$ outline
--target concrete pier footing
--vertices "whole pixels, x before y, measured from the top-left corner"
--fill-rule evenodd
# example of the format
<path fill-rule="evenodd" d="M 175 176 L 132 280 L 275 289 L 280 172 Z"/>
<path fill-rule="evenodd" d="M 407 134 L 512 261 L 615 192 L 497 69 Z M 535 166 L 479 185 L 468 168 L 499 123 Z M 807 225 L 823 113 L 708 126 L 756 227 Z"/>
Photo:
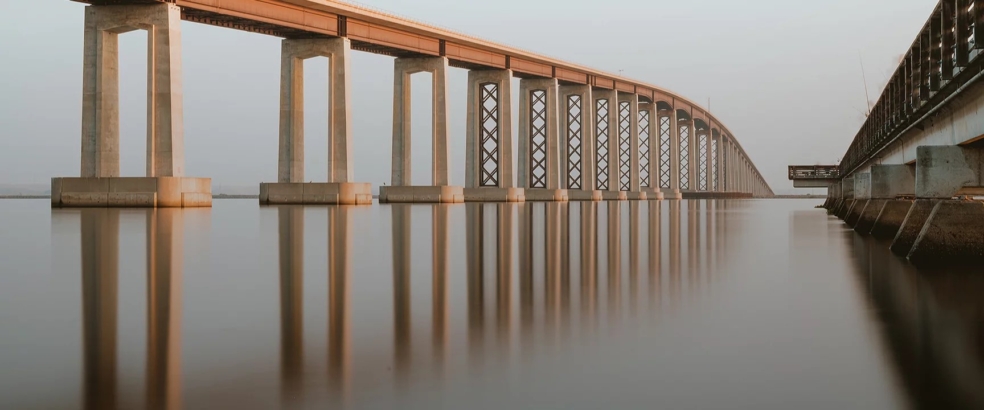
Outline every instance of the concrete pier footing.
<path fill-rule="evenodd" d="M 854 227 L 854 230 L 860 234 L 865 235 L 869 235 L 876 220 L 887 201 L 880 199 L 872 199 L 867 201 L 867 203 L 859 215 L 857 222 Z"/>
<path fill-rule="evenodd" d="M 624 196 L 624 200 L 630 200 L 635 201 L 646 200 L 648 199 L 647 192 L 639 191 L 624 191 L 620 193 L 620 198 Z"/>
<path fill-rule="evenodd" d="M 984 202 L 977 201 L 945 200 L 936 202 L 923 228 L 914 242 L 907 258 L 915 264 L 924 264 L 942 262 L 949 264 L 977 262 L 984 261 Z"/>
<path fill-rule="evenodd" d="M 626 200 L 626 198 L 622 192 L 617 191 L 601 190 L 603 201 L 613 201 Z"/>
<path fill-rule="evenodd" d="M 569 202 L 568 189 L 550 189 L 530 188 L 525 190 L 525 200 L 528 202 Z"/>
<path fill-rule="evenodd" d="M 920 199 L 915 201 L 910 208 L 891 246 L 891 251 L 896 254 L 902 256 L 907 256 L 911 251 L 913 246 L 926 223 L 937 201 L 925 199 Z"/>
<path fill-rule="evenodd" d="M 165 177 L 132 177 L 86 178 L 64 177 L 66 178 L 52 178 L 51 193 L 51 207 L 212 207 L 211 185 L 211 178 Z"/>
<path fill-rule="evenodd" d="M 371 184 L 367 183 L 260 183 L 259 203 L 266 205 L 304 204 L 317 205 L 367 205 L 372 204 Z"/>
<path fill-rule="evenodd" d="M 868 200 L 863 199 L 855 200 L 852 206 L 845 215 L 844 220 L 847 225 L 853 228 L 857 223 L 859 219 L 862 212 L 867 204 Z"/>
<path fill-rule="evenodd" d="M 462 203 L 465 201 L 464 196 L 464 188 L 455 186 L 380 186 L 379 203 Z"/>
<path fill-rule="evenodd" d="M 526 202 L 525 190 L 513 187 L 505 188 L 485 187 L 487 188 L 464 188 L 464 198 L 465 202 Z"/>
<path fill-rule="evenodd" d="M 603 201 L 603 196 L 602 191 L 598 190 L 581 190 L 571 189 L 567 191 L 568 201 Z"/>
<path fill-rule="evenodd" d="M 910 200 L 887 200 L 875 219 L 870 230 L 870 234 L 874 237 L 880 239 L 885 239 L 894 238 L 897 234 L 905 219 L 914 201 Z"/>

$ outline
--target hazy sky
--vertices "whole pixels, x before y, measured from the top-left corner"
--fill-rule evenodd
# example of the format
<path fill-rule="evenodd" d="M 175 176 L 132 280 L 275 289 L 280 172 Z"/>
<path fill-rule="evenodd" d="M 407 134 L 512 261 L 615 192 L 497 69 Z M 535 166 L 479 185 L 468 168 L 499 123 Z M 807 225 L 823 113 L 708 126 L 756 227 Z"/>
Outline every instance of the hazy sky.
<path fill-rule="evenodd" d="M 711 98 L 711 111 L 733 132 L 776 192 L 789 191 L 786 164 L 831 163 L 841 157 L 864 119 L 865 99 L 858 55 L 862 54 L 873 101 L 936 4 L 936 0 L 616 0 L 596 1 L 494 0 L 363 0 L 368 5 L 455 30 L 567 60 L 662 86 L 704 105 Z M 52 176 L 78 176 L 80 166 L 81 78 L 84 5 L 66 0 L 0 0 L 0 183 L 47 183 Z M 187 176 L 212 177 L 215 187 L 255 184 L 277 178 L 280 38 L 183 22 L 185 152 Z M 354 51 L 351 59 L 355 179 L 377 185 L 389 182 L 392 123 L 392 58 Z M 146 109 L 146 33 L 132 32 L 121 36 L 121 175 L 142 177 L 145 167 Z M 327 101 L 326 59 L 306 62 L 306 180 L 325 180 Z M 414 75 L 414 109 L 413 183 L 430 184 L 430 78 Z M 449 76 L 453 184 L 463 185 L 466 70 L 453 68 Z"/>

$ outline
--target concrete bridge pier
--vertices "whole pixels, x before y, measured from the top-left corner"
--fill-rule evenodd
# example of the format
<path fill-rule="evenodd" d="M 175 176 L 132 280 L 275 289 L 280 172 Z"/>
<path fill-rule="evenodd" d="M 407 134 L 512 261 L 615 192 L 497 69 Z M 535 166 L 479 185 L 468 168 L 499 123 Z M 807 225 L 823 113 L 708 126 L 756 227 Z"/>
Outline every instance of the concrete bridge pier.
<path fill-rule="evenodd" d="M 854 182 L 854 204 L 848 213 L 844 220 L 850 227 L 854 228 L 857 224 L 869 201 L 871 189 L 871 173 L 856 173 L 853 178 Z"/>
<path fill-rule="evenodd" d="M 597 189 L 597 174 L 596 149 L 592 87 L 588 85 L 564 85 L 559 87 L 560 106 L 562 110 L 561 127 L 561 179 L 568 192 L 568 200 L 573 201 L 602 201 L 602 192 Z"/>
<path fill-rule="evenodd" d="M 595 161 L 596 165 L 596 188 L 601 191 L 603 200 L 625 200 L 626 198 L 619 189 L 618 183 L 619 179 L 618 164 L 618 91 L 613 89 L 594 89 L 593 94 L 594 100 L 596 151 Z"/>
<path fill-rule="evenodd" d="M 447 76 L 448 60 L 445 56 L 432 58 L 395 58 L 394 79 L 394 96 L 392 162 L 391 186 L 380 187 L 379 199 L 381 203 L 459 203 L 464 202 L 463 186 L 450 186 L 449 166 L 451 155 L 448 143 L 448 105 Z M 411 75 L 422 72 L 433 75 L 432 97 L 432 186 L 411 186 L 411 149 L 412 139 L 411 116 Z"/>
<path fill-rule="evenodd" d="M 172 4 L 94 6 L 85 7 L 81 142 L 81 169 L 79 177 L 51 178 L 51 207 L 211 207 L 211 180 L 207 178 L 190 178 L 184 176 L 183 116 L 182 100 L 180 8 Z M 145 177 L 120 177 L 119 155 L 119 74 L 118 35 L 135 30 L 148 30 L 148 73 L 147 164 Z"/>
<path fill-rule="evenodd" d="M 915 192 L 917 200 L 912 206 L 903 225 L 900 229 L 892 248 L 894 252 L 907 255 L 909 260 L 917 264 L 978 262 L 984 259 L 984 207 L 984 202 L 974 200 L 952 199 L 958 197 L 984 195 L 984 149 L 959 146 L 919 146 L 917 150 L 915 177 Z M 906 254 L 905 249 L 910 239 L 913 243 Z M 925 222 L 920 224 L 924 214 Z"/>
<path fill-rule="evenodd" d="M 468 76 L 468 96 L 466 142 L 466 185 L 464 191 L 465 202 L 525 202 L 524 190 L 516 187 L 512 169 L 513 165 L 511 90 L 512 70 L 495 70 L 470 70 Z"/>
<path fill-rule="evenodd" d="M 659 143 L 658 137 L 659 133 L 658 115 L 655 103 L 639 103 L 639 147 L 640 169 L 640 188 L 646 195 L 648 200 L 664 200 L 664 195 L 660 188 L 660 166 Z"/>
<path fill-rule="evenodd" d="M 842 199 L 839 206 L 835 208 L 834 214 L 841 219 L 844 220 L 855 204 L 855 199 L 854 195 L 855 189 L 855 180 L 853 176 L 843 178 L 840 183 L 841 185 L 841 191 Z"/>
<path fill-rule="evenodd" d="M 664 121 L 666 122 L 669 143 L 669 147 L 667 155 L 669 162 L 669 171 L 667 176 L 668 186 L 664 185 L 661 189 L 664 199 L 678 200 L 682 198 L 680 191 L 680 174 L 679 159 L 680 153 L 679 128 L 677 124 L 677 120 L 675 108 L 671 107 L 668 109 L 663 109 L 658 112 L 660 127 L 660 138 L 662 138 Z"/>
<path fill-rule="evenodd" d="M 872 218 L 870 227 L 858 231 L 863 234 L 869 233 L 873 236 L 880 239 L 894 238 L 902 224 L 913 202 L 912 198 L 915 194 L 915 167 L 910 165 L 872 165 L 871 170 L 871 199 L 862 220 Z"/>
<path fill-rule="evenodd" d="M 354 177 L 352 155 L 351 113 L 349 105 L 351 88 L 349 55 L 351 46 L 348 38 L 314 38 L 310 39 L 286 39 L 282 41 L 278 183 L 260 183 L 260 204 L 328 204 L 359 205 L 372 204 L 371 184 L 351 182 Z M 329 57 L 329 98 L 330 108 L 328 116 L 329 135 L 328 140 L 328 181 L 324 183 L 304 182 L 304 89 L 303 60 L 320 56 Z"/>
<path fill-rule="evenodd" d="M 561 187 L 560 143 L 559 132 L 558 81 L 554 79 L 520 79 L 519 138 L 519 153 L 520 157 L 518 181 L 519 187 L 525 189 L 526 201 L 568 202 L 568 189 Z"/>
<path fill-rule="evenodd" d="M 646 193 L 642 191 L 640 186 L 639 123 L 639 110 L 638 95 L 633 93 L 618 93 L 618 142 L 617 146 L 618 160 L 618 188 L 627 200 L 647 200 Z"/>

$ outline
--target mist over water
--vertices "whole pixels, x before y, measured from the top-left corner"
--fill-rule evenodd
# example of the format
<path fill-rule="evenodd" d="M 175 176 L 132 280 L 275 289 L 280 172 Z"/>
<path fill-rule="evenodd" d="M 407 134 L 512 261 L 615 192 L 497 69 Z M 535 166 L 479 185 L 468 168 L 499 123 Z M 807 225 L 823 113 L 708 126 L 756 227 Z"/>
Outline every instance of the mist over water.
<path fill-rule="evenodd" d="M 984 400 L 984 360 L 980 340 L 982 280 L 977 272 L 920 272 L 888 252 L 888 245 L 862 238 L 808 200 L 683 201 L 549 204 L 381 205 L 369 207 L 258 207 L 254 200 L 216 200 L 212 209 L 106 210 L 52 210 L 45 200 L 2 200 L 0 214 L 0 408 L 311 408 L 816 408 L 980 408 Z"/>

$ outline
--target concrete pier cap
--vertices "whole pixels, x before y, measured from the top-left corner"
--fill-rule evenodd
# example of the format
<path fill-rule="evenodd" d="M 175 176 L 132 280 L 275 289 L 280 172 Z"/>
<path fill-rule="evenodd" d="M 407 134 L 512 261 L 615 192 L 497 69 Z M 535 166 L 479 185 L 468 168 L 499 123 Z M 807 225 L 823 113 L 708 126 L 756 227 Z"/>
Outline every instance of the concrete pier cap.
<path fill-rule="evenodd" d="M 915 196 L 915 166 L 901 164 L 899 165 L 875 165 L 871 166 L 870 183 L 871 188 L 870 197 L 873 199 L 895 199 L 899 197 L 908 197 Z"/>

